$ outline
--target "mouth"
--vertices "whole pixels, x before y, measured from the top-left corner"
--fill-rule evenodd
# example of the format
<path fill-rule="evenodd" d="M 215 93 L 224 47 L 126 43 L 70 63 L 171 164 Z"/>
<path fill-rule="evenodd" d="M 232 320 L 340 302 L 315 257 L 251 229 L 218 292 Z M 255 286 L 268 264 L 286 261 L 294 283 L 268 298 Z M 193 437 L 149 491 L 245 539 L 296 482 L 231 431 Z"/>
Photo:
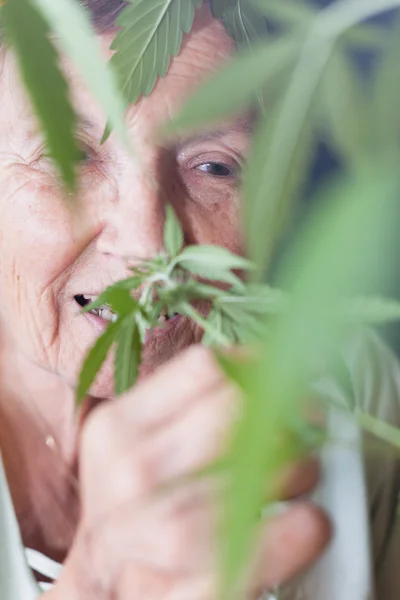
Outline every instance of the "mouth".
<path fill-rule="evenodd" d="M 107 322 L 114 322 L 118 319 L 118 315 L 111 310 L 108 306 L 104 305 L 100 307 L 92 309 L 87 313 L 98 317 L 102 319 Z M 84 308 L 96 300 L 97 296 L 83 295 L 75 295 L 74 299 L 78 305 L 82 308 Z"/>
<path fill-rule="evenodd" d="M 117 321 L 118 315 L 112 311 L 110 307 L 106 305 L 100 306 L 102 307 L 95 308 L 84 314 L 90 315 L 107 323 L 112 323 Z M 96 300 L 98 296 L 83 294 L 74 295 L 74 299 L 80 308 L 84 308 Z M 168 322 L 173 320 L 178 316 L 178 313 L 169 313 L 167 309 L 163 308 L 158 317 L 157 322 L 160 328 L 164 326 Z"/>

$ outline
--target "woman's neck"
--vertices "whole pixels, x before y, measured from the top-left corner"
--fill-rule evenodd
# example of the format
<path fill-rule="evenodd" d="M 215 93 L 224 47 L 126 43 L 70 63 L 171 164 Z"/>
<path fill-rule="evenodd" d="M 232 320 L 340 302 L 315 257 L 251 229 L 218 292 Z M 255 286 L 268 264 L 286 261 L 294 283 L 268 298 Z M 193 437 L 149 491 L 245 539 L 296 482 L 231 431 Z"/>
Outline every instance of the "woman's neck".
<path fill-rule="evenodd" d="M 25 544 L 47 554 L 57 560 L 62 560 L 72 541 L 77 522 L 79 508 L 75 468 L 77 428 L 76 423 L 73 392 L 61 378 L 31 363 L 11 345 L 3 342 L 0 348 L 0 446 L 7 477 L 23 538 Z"/>

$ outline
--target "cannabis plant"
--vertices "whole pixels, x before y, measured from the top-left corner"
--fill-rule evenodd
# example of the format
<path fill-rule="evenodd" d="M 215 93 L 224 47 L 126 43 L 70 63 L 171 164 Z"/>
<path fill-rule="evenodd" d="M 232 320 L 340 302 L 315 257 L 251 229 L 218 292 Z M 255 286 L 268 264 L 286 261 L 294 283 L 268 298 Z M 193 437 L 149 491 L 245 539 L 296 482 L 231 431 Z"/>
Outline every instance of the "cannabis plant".
<path fill-rule="evenodd" d="M 211 8 L 237 42 L 238 54 L 194 95 L 161 134 L 167 137 L 202 127 L 256 105 L 260 118 L 243 182 L 244 194 L 243 225 L 246 237 L 247 258 L 238 257 L 219 247 L 184 246 L 181 226 L 171 207 L 166 208 L 163 252 L 133 269 L 130 277 L 106 290 L 95 302 L 81 298 L 82 309 L 108 316 L 109 326 L 90 351 L 82 368 L 77 394 L 78 403 L 87 394 L 110 349 L 115 348 L 115 388 L 118 395 L 134 385 L 140 368 L 142 348 L 148 331 L 178 313 L 194 320 L 204 332 L 203 342 L 213 346 L 223 368 L 243 394 L 243 413 L 232 433 L 232 445 L 220 468 L 226 470 L 225 526 L 221 539 L 223 594 L 230 592 L 252 548 L 263 504 L 275 500 L 272 483 L 276 472 L 291 460 L 321 446 L 329 432 L 314 430 L 305 419 L 317 372 L 335 376 L 340 352 L 358 326 L 400 319 L 400 305 L 393 299 L 364 296 L 367 289 L 382 289 L 393 268 L 383 257 L 390 256 L 390 234 L 397 220 L 399 140 L 398 108 L 400 99 L 397 70 L 400 53 L 400 0 L 339 0 L 320 11 L 311 0 L 212 0 Z M 128 145 L 123 118 L 124 107 L 151 93 L 158 78 L 166 74 L 172 57 L 178 54 L 184 34 L 191 30 L 194 15 L 202 0 L 128 0 L 118 19 L 119 31 L 111 47 L 115 51 L 110 65 L 104 66 L 86 11 L 73 0 L 9 0 L 3 3 L 0 14 L 3 36 L 15 51 L 23 78 L 47 140 L 49 150 L 70 192 L 75 191 L 78 150 L 74 135 L 76 117 L 68 99 L 68 86 L 59 67 L 58 47 L 73 59 L 109 119 L 104 140 L 112 129 Z M 293 219 L 321 135 L 335 152 L 344 168 L 317 192 L 310 210 L 281 253 L 277 253 Z M 348 418 L 400 449 L 400 433 L 394 427 L 349 410 Z M 361 77 L 355 56 L 372 53 L 376 58 L 368 80 Z M 254 349 L 244 359 L 230 357 L 223 349 L 239 343 Z M 373 17 L 392 10 L 391 27 L 374 24 Z M 199 300 L 209 305 L 208 318 L 194 308 Z M 274 261 L 274 288 L 266 285 Z M 321 393 L 317 398 L 325 410 L 330 400 Z M 50 33 L 59 39 L 57 47 Z"/>

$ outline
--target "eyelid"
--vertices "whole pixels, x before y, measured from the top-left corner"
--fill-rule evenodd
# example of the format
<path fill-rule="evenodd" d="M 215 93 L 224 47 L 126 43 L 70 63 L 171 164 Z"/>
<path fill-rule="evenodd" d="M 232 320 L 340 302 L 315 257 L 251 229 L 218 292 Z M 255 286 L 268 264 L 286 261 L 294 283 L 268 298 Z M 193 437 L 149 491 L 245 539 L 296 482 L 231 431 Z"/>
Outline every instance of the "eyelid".
<path fill-rule="evenodd" d="M 236 156 L 234 157 L 230 154 L 225 153 L 216 151 L 211 151 L 210 152 L 206 152 L 191 157 L 186 160 L 186 168 L 191 169 L 195 169 L 199 167 L 208 163 L 218 163 L 227 166 L 227 167 L 238 171 L 242 170 L 244 161 L 242 157 Z"/>
<path fill-rule="evenodd" d="M 90 144 L 85 140 L 80 139 L 76 139 L 78 151 L 87 154 L 87 160 L 94 160 L 98 158 L 98 156 L 96 152 Z M 51 153 L 46 143 L 43 143 L 36 151 L 34 155 L 31 160 L 31 162 L 35 162 L 42 159 L 47 158 L 51 158 Z"/>

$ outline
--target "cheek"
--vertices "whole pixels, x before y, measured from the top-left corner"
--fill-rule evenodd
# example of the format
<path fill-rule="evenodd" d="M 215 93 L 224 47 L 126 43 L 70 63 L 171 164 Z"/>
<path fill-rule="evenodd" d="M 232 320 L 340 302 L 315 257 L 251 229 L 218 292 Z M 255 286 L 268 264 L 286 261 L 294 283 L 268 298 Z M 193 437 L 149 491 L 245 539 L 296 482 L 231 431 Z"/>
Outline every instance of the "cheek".
<path fill-rule="evenodd" d="M 207 181 L 202 177 L 192 177 L 184 176 L 175 165 L 169 165 L 166 176 L 162 179 L 161 184 L 166 200 L 172 204 L 179 216 L 184 227 L 186 242 L 190 244 L 206 244 L 221 245 L 237 253 L 242 253 L 244 248 L 243 237 L 240 221 L 241 213 L 241 197 L 240 190 L 232 184 L 225 184 Z"/>
<path fill-rule="evenodd" d="M 47 281 L 53 281 L 62 270 L 67 266 L 73 255 L 74 242 L 72 213 L 60 196 L 49 186 L 37 181 L 27 181 L 23 178 L 16 177 L 9 189 L 2 192 L 2 200 L 0 213 L 1 223 L 1 254 L 2 272 L 10 261 L 21 271 L 20 275 L 27 274 L 32 281 L 45 285 Z"/>
<path fill-rule="evenodd" d="M 240 222 L 240 208 L 239 195 L 236 190 L 226 190 L 220 192 L 218 201 L 211 204 L 206 203 L 203 205 L 192 201 L 188 206 L 187 212 L 191 226 L 191 230 L 193 239 L 189 242 L 200 244 L 210 244 L 223 246 L 236 253 L 242 253 L 244 245 Z"/>

